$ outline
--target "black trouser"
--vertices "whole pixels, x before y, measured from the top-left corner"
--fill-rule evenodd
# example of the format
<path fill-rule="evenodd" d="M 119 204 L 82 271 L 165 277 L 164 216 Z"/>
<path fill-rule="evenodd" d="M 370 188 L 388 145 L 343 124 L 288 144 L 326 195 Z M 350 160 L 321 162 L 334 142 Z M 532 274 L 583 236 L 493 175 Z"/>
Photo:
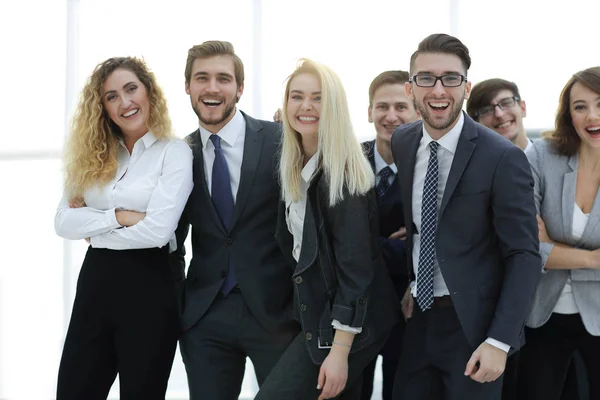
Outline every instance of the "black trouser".
<path fill-rule="evenodd" d="M 245 371 L 246 358 L 251 359 L 260 386 L 298 332 L 297 326 L 293 326 L 276 334 L 264 328 L 252 314 L 239 289 L 235 289 L 226 297 L 219 293 L 207 312 L 193 327 L 182 335 L 180 342 L 180 348 L 187 375 L 191 400 L 238 400 Z"/>
<path fill-rule="evenodd" d="M 526 344 L 521 350 L 519 375 L 519 394 L 521 399 L 535 400 L 540 399 L 549 400 L 561 398 L 568 370 L 575 352 L 578 349 L 587 371 L 590 399 L 600 399 L 600 347 L 600 337 L 591 335 L 587 331 L 579 314 L 561 314 L 553 313 L 550 318 L 543 326 L 534 329 L 526 327 Z"/>
<path fill-rule="evenodd" d="M 485 383 L 479 383 L 464 375 L 467 363 L 475 349 L 469 344 L 463 331 L 453 306 L 450 301 L 423 312 L 419 308 L 415 302 L 413 317 L 407 322 L 403 346 L 394 385 L 393 400 L 500 400 L 503 376 L 493 382 Z"/>
<path fill-rule="evenodd" d="M 313 363 L 308 353 L 304 333 L 300 333 L 291 344 L 271 372 L 254 400 L 316 400 L 322 391 L 316 389 L 321 366 Z M 348 360 L 348 377 L 345 390 L 337 398 L 345 400 L 359 400 L 361 395 L 362 373 L 363 369 L 375 358 L 387 339 L 387 334 L 379 340 L 354 353 L 350 354 Z"/>
<path fill-rule="evenodd" d="M 155 400 L 164 399 L 179 334 L 179 326 L 176 299 L 168 261 L 167 249 L 120 250 L 96 249 L 89 247 L 78 279 L 76 296 L 61 360 L 58 379 L 57 400 L 105 400 L 118 372 L 120 389 L 120 400 Z"/>

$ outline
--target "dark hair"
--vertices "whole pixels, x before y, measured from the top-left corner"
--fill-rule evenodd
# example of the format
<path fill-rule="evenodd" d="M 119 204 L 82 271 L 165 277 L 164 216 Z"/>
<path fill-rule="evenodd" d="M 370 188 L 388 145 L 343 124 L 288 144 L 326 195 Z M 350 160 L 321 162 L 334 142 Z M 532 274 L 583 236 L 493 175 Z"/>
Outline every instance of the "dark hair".
<path fill-rule="evenodd" d="M 375 92 L 379 88 L 384 85 L 391 84 L 403 84 L 409 81 L 409 75 L 408 71 L 396 70 L 381 72 L 371 83 L 369 87 L 369 106 L 371 107 Z"/>
<path fill-rule="evenodd" d="M 470 96 L 466 104 L 466 111 L 469 116 L 475 120 L 478 121 L 477 111 L 481 108 L 490 104 L 493 98 L 502 90 L 508 90 L 512 92 L 513 96 L 518 97 L 520 102 L 521 97 L 517 86 L 515 83 L 499 78 L 495 78 L 482 81 L 473 86 L 471 90 Z"/>
<path fill-rule="evenodd" d="M 191 79 L 192 67 L 195 60 L 208 58 L 220 55 L 227 55 L 232 58 L 234 65 L 234 73 L 238 90 L 244 82 L 244 66 L 240 58 L 235 54 L 233 45 L 229 42 L 225 41 L 206 41 L 199 45 L 194 46 L 188 50 L 188 54 L 186 62 L 185 75 L 186 83 L 189 83 Z"/>
<path fill-rule="evenodd" d="M 455 37 L 445 34 L 437 33 L 439 34 L 433 34 L 427 37 L 420 42 L 417 50 L 412 55 L 410 61 L 410 72 L 412 76 L 414 69 L 414 63 L 418 55 L 422 53 L 439 53 L 452 54 L 458 56 L 461 60 L 465 69 L 465 76 L 471 65 L 471 60 L 468 49 L 460 40 Z"/>
<path fill-rule="evenodd" d="M 565 156 L 572 156 L 578 152 L 581 140 L 573 125 L 570 108 L 571 98 L 571 90 L 575 83 L 579 83 L 600 95 L 600 67 L 592 67 L 576 73 L 571 77 L 563 89 L 560 95 L 558 109 L 556 114 L 555 129 L 549 132 L 545 132 L 542 136 L 550 140 L 554 149 L 559 154 Z"/>

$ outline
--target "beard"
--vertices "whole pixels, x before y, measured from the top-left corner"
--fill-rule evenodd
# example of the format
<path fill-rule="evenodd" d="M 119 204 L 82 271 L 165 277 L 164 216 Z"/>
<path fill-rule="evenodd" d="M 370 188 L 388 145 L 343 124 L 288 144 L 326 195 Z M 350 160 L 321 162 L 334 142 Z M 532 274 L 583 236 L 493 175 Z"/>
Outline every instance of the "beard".
<path fill-rule="evenodd" d="M 464 94 L 461 99 L 457 102 L 453 102 L 448 106 L 451 107 L 448 117 L 443 119 L 435 118 L 425 100 L 421 104 L 414 100 L 415 106 L 419 111 L 424 122 L 434 129 L 439 130 L 444 130 L 450 127 L 457 120 L 459 116 L 462 111 L 462 105 L 465 99 Z"/>
<path fill-rule="evenodd" d="M 206 125 L 216 125 L 220 124 L 225 121 L 231 116 L 235 109 L 237 102 L 232 100 L 230 103 L 226 103 L 223 111 L 221 115 L 219 116 L 210 117 L 202 114 L 200 110 L 200 106 L 193 103 L 192 100 L 192 107 L 201 122 Z"/>

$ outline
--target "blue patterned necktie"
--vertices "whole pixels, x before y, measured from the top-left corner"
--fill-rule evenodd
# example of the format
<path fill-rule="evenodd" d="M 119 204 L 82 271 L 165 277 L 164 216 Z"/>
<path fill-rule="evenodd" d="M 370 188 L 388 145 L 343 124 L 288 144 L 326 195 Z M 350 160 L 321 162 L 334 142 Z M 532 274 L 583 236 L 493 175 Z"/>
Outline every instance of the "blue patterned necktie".
<path fill-rule="evenodd" d="M 393 170 L 388 166 L 387 166 L 380 170 L 378 174 L 379 178 L 379 182 L 376 188 L 379 197 L 383 197 L 385 193 L 386 193 L 390 186 L 390 179 L 394 174 Z"/>
<path fill-rule="evenodd" d="M 221 146 L 221 139 L 217 134 L 213 134 L 209 137 L 214 146 L 214 151 L 215 157 L 212 172 L 211 195 L 215 207 L 223 225 L 228 232 L 231 228 L 231 225 L 234 208 L 234 204 L 228 168 Z M 223 295 L 227 296 L 233 287 L 237 285 L 234 269 L 230 259 L 228 265 L 228 271 L 224 281 L 220 289 Z"/>
<path fill-rule="evenodd" d="M 421 231 L 417 283 L 417 302 L 422 311 L 429 309 L 432 305 L 434 296 L 433 287 L 433 280 L 434 264 L 436 252 L 436 237 L 437 209 L 438 166 L 437 152 L 439 145 L 437 142 L 433 141 L 429 143 L 430 149 L 430 155 L 424 184 L 421 211 Z"/>

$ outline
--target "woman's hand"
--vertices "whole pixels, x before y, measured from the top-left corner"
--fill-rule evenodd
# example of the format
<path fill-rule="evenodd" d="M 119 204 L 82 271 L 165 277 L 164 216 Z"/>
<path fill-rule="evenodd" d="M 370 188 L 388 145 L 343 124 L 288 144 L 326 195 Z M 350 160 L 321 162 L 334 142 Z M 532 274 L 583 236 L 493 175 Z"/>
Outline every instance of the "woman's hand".
<path fill-rule="evenodd" d="M 145 218 L 146 214 L 147 213 L 132 211 L 119 210 L 115 212 L 118 223 L 122 226 L 128 227 L 136 224 Z"/>
<path fill-rule="evenodd" d="M 346 385 L 348 376 L 348 357 L 350 349 L 334 343 L 328 355 L 321 366 L 318 379 L 317 389 L 323 389 L 317 400 L 320 400 L 333 398 L 340 394 Z"/>
<path fill-rule="evenodd" d="M 543 221 L 539 215 L 536 215 L 537 220 L 538 224 L 538 231 L 539 241 L 542 242 L 552 243 L 552 241 L 549 236 L 546 229 L 544 221 Z"/>

